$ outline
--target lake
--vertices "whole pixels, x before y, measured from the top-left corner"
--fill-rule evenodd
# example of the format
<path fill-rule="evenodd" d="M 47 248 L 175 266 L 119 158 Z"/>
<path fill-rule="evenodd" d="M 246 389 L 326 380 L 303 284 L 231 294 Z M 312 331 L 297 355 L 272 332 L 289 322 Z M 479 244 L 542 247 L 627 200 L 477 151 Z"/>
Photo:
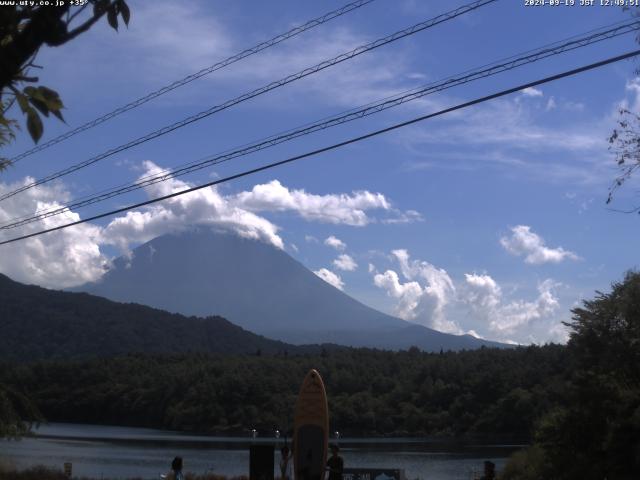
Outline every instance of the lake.
<path fill-rule="evenodd" d="M 64 461 L 73 463 L 73 476 L 116 478 L 137 477 L 156 479 L 168 472 L 171 460 L 179 454 L 184 460 L 184 470 L 196 473 L 212 472 L 229 476 L 249 475 L 249 444 L 254 443 L 281 445 L 282 439 L 199 436 L 167 431 L 139 428 L 51 423 L 40 427 L 33 436 L 16 441 L 0 440 L 0 459 L 2 463 L 22 468 L 40 464 L 62 469 Z M 511 453 L 520 446 L 510 445 L 449 445 L 426 439 L 409 438 L 399 439 L 367 439 L 341 438 L 339 443 L 346 468 L 404 468 L 407 479 L 440 480 L 468 480 L 480 472 L 484 460 L 492 460 L 500 471 Z M 276 451 L 276 467 L 279 460 L 279 451 Z"/>

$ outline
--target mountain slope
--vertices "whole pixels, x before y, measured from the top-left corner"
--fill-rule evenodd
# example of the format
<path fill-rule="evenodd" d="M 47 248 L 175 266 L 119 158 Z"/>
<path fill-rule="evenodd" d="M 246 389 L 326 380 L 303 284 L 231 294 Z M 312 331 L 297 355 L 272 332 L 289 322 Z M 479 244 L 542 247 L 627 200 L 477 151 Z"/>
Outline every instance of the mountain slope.
<path fill-rule="evenodd" d="M 318 351 L 320 347 L 299 347 L 268 339 L 245 330 L 220 317 L 197 318 L 174 314 L 136 304 L 122 304 L 83 293 L 73 293 L 48 290 L 40 287 L 23 285 L 0 274 L 0 360 L 29 361 L 33 360 L 77 357 L 110 356 L 137 352 L 152 353 L 173 353 L 196 352 L 221 353 L 246 353 L 253 354 L 260 350 L 265 353 Z"/>
<path fill-rule="evenodd" d="M 135 249 L 131 258 L 121 258 L 115 261 L 114 266 L 99 282 L 85 285 L 76 289 L 118 301 L 139 303 L 182 314 L 204 316 L 216 314 L 254 332 L 293 343 L 315 343 L 332 342 L 347 345 L 398 349 L 415 345 L 425 350 L 476 348 L 482 345 L 501 346 L 469 336 L 456 336 L 442 333 L 392 317 L 364 305 L 323 281 L 286 253 L 262 242 L 241 238 L 235 235 L 215 233 L 207 229 L 198 229 L 186 233 L 161 236 Z"/>

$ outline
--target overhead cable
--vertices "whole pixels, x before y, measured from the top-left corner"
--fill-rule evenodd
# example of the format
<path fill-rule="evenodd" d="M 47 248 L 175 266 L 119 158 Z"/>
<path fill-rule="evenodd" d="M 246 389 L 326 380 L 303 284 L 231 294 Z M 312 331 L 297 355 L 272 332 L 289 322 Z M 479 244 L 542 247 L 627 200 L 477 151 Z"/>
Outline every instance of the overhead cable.
<path fill-rule="evenodd" d="M 558 42 L 525 52 L 520 56 L 514 56 L 435 82 L 426 85 L 341 114 L 248 144 L 169 170 L 143 177 L 134 183 L 120 186 L 72 201 L 63 206 L 41 210 L 36 213 L 12 219 L 0 225 L 0 229 L 11 229 L 60 214 L 71 209 L 78 209 L 161 182 L 203 169 L 283 143 L 308 134 L 362 118 L 443 90 L 491 76 L 553 56 L 557 55 L 625 34 L 640 30 L 640 20 L 634 20 L 622 24 L 618 23 L 613 27 L 574 37 L 564 43 Z"/>
<path fill-rule="evenodd" d="M 142 202 L 113 210 L 83 219 L 7 240 L 0 241 L 0 245 L 8 244 L 49 233 L 110 216 L 163 201 L 216 185 L 264 171 L 352 144 L 401 128 L 455 111 L 485 102 L 529 88 L 578 74 L 633 57 L 640 54 L 640 49 L 574 69 L 523 84 L 463 103 L 432 113 L 425 115 L 356 137 L 299 155 L 275 162 L 186 189 Z"/>
<path fill-rule="evenodd" d="M 54 173 L 0 196 L 0 201 L 4 200 L 24 191 L 70 174 L 113 155 L 164 135 L 238 104 L 338 64 L 351 59 L 359 55 L 409 36 L 477 9 L 483 6 L 498 1 L 496 0 L 479 0 L 437 16 L 433 18 L 369 43 L 305 69 L 218 105 L 152 132 L 117 147 L 112 148 L 104 152 L 72 166 Z"/>
<path fill-rule="evenodd" d="M 314 28 L 359 8 L 376 0 L 358 0 L 309 21 L 290 30 L 205 68 L 150 93 L 99 117 L 83 124 L 48 141 L 40 144 L 12 158 L 8 159 L 9 163 L 15 163 L 35 153 L 39 152 L 112 119 L 149 101 L 174 90 L 200 78 L 285 41 L 306 31 Z"/>

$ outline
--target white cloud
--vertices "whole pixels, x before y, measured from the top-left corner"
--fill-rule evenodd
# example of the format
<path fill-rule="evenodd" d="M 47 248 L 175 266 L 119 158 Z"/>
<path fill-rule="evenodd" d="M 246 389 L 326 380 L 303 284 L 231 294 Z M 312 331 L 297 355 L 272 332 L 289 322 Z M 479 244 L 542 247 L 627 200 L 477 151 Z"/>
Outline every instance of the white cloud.
<path fill-rule="evenodd" d="M 554 293 L 554 289 L 560 285 L 548 279 L 538 284 L 538 297 L 533 301 L 516 300 L 512 301 L 505 301 L 500 287 L 490 275 L 465 274 L 465 284 L 460 293 L 459 300 L 468 306 L 479 325 L 490 330 L 495 338 L 507 340 L 516 335 L 521 338 L 529 332 L 533 321 L 545 321 L 545 329 L 556 327 L 560 324 L 552 316 L 560 308 L 559 300 Z M 565 340 L 562 338 L 557 338 L 559 330 L 555 328 L 554 338 L 559 341 Z"/>
<path fill-rule="evenodd" d="M 298 213 L 303 219 L 334 224 L 344 224 L 352 226 L 365 226 L 372 221 L 368 216 L 366 212 L 370 210 L 390 210 L 390 204 L 383 194 L 364 191 L 357 191 L 350 194 L 335 194 L 319 195 L 308 193 L 304 190 L 291 190 L 284 186 L 276 179 L 268 183 L 254 186 L 251 191 L 239 193 L 230 200 L 234 205 L 253 212 L 276 211 L 292 211 Z"/>
<path fill-rule="evenodd" d="M 533 88 L 535 87 L 529 87 L 522 90 L 521 93 L 526 96 L 531 97 L 541 97 L 543 96 L 543 92 L 539 89 Z"/>
<path fill-rule="evenodd" d="M 517 256 L 525 256 L 525 262 L 530 264 L 559 263 L 567 259 L 576 260 L 580 258 L 574 253 L 563 249 L 562 247 L 552 248 L 547 247 L 542 237 L 531 231 L 531 226 L 519 225 L 511 228 L 512 233 L 511 237 L 503 236 L 500 240 L 501 245 L 510 253 Z"/>
<path fill-rule="evenodd" d="M 0 272 L 20 282 L 32 283 L 51 288 L 64 288 L 94 280 L 100 277 L 108 266 L 109 261 L 99 248 L 100 228 L 90 224 L 83 224 L 0 247 Z M 19 195 L 7 199 L 0 203 L 0 223 L 4 223 L 17 217 L 32 216 L 37 210 L 60 208 L 63 202 L 70 199 L 68 193 L 58 185 L 51 184 L 28 190 Z M 32 223 L 23 227 L 6 231 L 1 237 L 8 239 L 79 220 L 79 214 L 67 210 L 64 214 L 48 218 L 41 223 Z M 6 193 L 35 180 L 28 177 L 22 181 L 11 184 L 0 183 L 0 194 Z"/>
<path fill-rule="evenodd" d="M 407 282 L 402 284 L 397 273 L 391 270 L 387 270 L 383 274 L 377 273 L 374 277 L 374 284 L 378 287 L 384 289 L 388 295 L 398 300 L 398 302 L 394 309 L 394 313 L 405 320 L 412 320 L 416 318 L 418 314 L 417 309 L 424 292 L 420 284 L 415 281 Z"/>
<path fill-rule="evenodd" d="M 401 282 L 397 273 L 391 269 L 382 274 L 377 273 L 374 277 L 374 284 L 383 289 L 392 297 L 398 300 L 394 312 L 401 318 L 425 325 L 438 330 L 451 333 L 462 333 L 458 325 L 446 317 L 445 308 L 455 296 L 455 288 L 451 279 L 444 269 L 439 269 L 427 262 L 423 261 L 411 260 L 407 251 L 402 249 L 392 251 L 393 255 L 398 262 L 403 276 L 408 280 L 405 284 Z"/>
<path fill-rule="evenodd" d="M 325 268 L 320 269 L 313 272 L 315 274 L 323 280 L 336 288 L 340 290 L 344 290 L 344 283 L 340 276 L 329 270 Z"/>
<path fill-rule="evenodd" d="M 255 185 L 251 190 L 224 197 L 215 187 L 205 188 L 189 194 L 176 197 L 140 211 L 132 211 L 112 221 L 103 231 L 103 242 L 117 246 L 124 251 L 132 243 L 144 242 L 169 231 L 179 230 L 195 224 L 206 224 L 229 229 L 245 237 L 263 240 L 281 249 L 285 246 L 278 233 L 279 227 L 258 214 L 262 212 L 295 212 L 306 220 L 327 223 L 339 223 L 355 226 L 365 226 L 371 221 L 366 212 L 372 209 L 389 209 L 389 203 L 383 194 L 362 191 L 345 194 L 316 195 L 300 190 L 290 190 L 276 179 L 268 183 Z M 150 197 L 157 197 L 185 189 L 189 184 L 177 179 L 172 179 L 145 188 Z M 145 162 L 144 176 L 156 174 L 162 170 L 151 162 Z M 339 249 L 345 246 L 340 240 L 333 238 L 338 242 L 328 244 Z M 306 240 L 312 242 L 315 238 L 307 235 Z"/>
<path fill-rule="evenodd" d="M 557 316 L 561 303 L 554 291 L 562 285 L 549 279 L 538 284 L 536 297 L 532 300 L 507 298 L 499 284 L 488 274 L 464 274 L 464 280 L 456 285 L 446 271 L 424 261 L 412 260 L 405 249 L 392 251 L 392 258 L 399 263 L 400 273 L 390 269 L 380 274 L 372 264 L 369 269 L 375 286 L 384 290 L 394 301 L 393 314 L 408 321 L 419 323 L 443 332 L 459 334 L 465 333 L 480 338 L 486 338 L 511 343 L 539 343 L 549 341 L 566 342 L 566 332 Z"/>
<path fill-rule="evenodd" d="M 318 243 L 318 239 L 312 235 L 308 235 L 307 233 L 304 238 L 307 243 Z"/>
<path fill-rule="evenodd" d="M 388 203 L 382 194 L 359 192 L 349 195 L 345 194 L 313 195 L 300 190 L 290 190 L 275 181 L 265 185 L 257 185 L 249 192 L 226 196 L 213 187 L 206 188 L 180 196 L 116 217 L 103 227 L 88 223 L 10 245 L 4 246 L 0 258 L 0 271 L 20 281 L 51 287 L 62 288 L 97 280 L 108 267 L 110 260 L 101 249 L 105 246 L 115 246 L 126 256 L 134 246 L 169 232 L 180 231 L 196 225 L 207 225 L 234 232 L 243 237 L 264 241 L 281 249 L 285 249 L 278 226 L 248 208 L 259 210 L 286 210 L 298 212 L 304 218 L 311 221 L 325 221 L 321 211 L 348 224 L 365 225 L 369 220 L 365 212 L 368 208 L 388 208 Z M 60 207 L 71 196 L 59 185 L 52 184 L 27 191 L 0 203 L 0 222 L 34 214 L 38 210 Z M 4 233 L 3 238 L 9 238 L 81 219 L 78 213 L 69 211 L 64 214 L 48 218 L 42 223 L 35 223 Z M 177 178 L 145 187 L 147 196 L 154 198 L 186 189 L 190 184 Z M 143 165 L 142 177 L 159 173 L 162 169 L 148 160 Z M 0 183 L 0 193 L 10 191 L 34 180 L 26 177 L 22 182 L 13 184 Z M 355 268 L 355 262 L 346 256 L 337 259 L 339 266 L 346 270 Z M 345 244 L 336 239 L 333 247 L 339 248 Z M 307 241 L 318 241 L 313 236 L 306 236 Z"/>
<path fill-rule="evenodd" d="M 466 297 L 466 301 L 476 308 L 484 310 L 493 310 L 497 307 L 501 300 L 502 293 L 501 289 L 493 279 L 488 275 L 465 274 L 465 278 L 468 288 Z"/>
<path fill-rule="evenodd" d="M 333 261 L 333 265 L 340 270 L 347 271 L 353 271 L 357 268 L 357 264 L 352 257 L 346 254 L 340 254 L 338 258 Z"/>
<path fill-rule="evenodd" d="M 187 194 L 175 197 L 140 211 L 129 211 L 124 216 L 116 218 L 105 227 L 102 233 L 102 241 L 107 244 L 115 245 L 125 252 L 131 244 L 144 242 L 163 234 L 201 224 L 232 230 L 242 237 L 265 241 L 283 250 L 284 244 L 282 239 L 278 234 L 278 227 L 266 219 L 236 205 L 220 194 L 215 187 L 209 187 Z M 148 195 L 153 198 L 180 191 L 191 185 L 176 178 L 144 188 Z M 145 172 L 142 176 L 158 174 L 162 169 L 151 162 L 145 162 Z"/>
<path fill-rule="evenodd" d="M 339 251 L 342 251 L 346 249 L 346 244 L 335 236 L 331 235 L 324 240 L 324 244 L 335 249 Z"/>

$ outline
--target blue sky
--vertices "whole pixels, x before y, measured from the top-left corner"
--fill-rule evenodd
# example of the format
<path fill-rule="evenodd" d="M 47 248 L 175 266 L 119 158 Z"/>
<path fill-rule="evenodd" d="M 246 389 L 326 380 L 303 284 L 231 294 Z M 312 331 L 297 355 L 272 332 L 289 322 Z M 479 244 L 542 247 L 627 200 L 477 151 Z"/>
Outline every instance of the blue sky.
<path fill-rule="evenodd" d="M 626 269 L 638 267 L 637 241 L 640 224 L 636 216 L 613 213 L 603 203 L 616 173 L 607 142 L 621 104 L 638 109 L 640 81 L 634 78 L 637 61 L 626 61 L 434 119 L 351 146 L 146 209 L 1 248 L 0 270 L 18 280 L 58 289 L 98 279 L 111 259 L 162 233 L 203 223 L 271 242 L 350 295 L 380 310 L 444 331 L 522 343 L 564 341 L 571 307 L 620 279 Z M 0 203 L 0 219 L 8 219 L 136 179 L 161 168 L 169 168 L 474 68 L 630 17 L 618 7 L 593 5 L 526 7 L 523 2 L 502 0 L 254 99 L 148 143 L 119 154 L 82 171 Z M 131 2 L 131 26 L 116 33 L 103 22 L 72 43 L 56 49 L 43 49 L 38 58 L 41 82 L 59 91 L 65 103 L 66 125 L 47 119 L 43 141 L 108 111 L 341 5 L 337 2 L 278 2 Z M 259 54 L 203 78 L 83 134 L 21 161 L 0 177 L 0 191 L 5 192 L 149 132 L 343 52 L 449 10 L 464 2 L 380 0 Z M 463 86 L 345 125 L 339 126 L 96 206 L 65 214 L 67 219 L 83 217 L 333 143 L 407 119 L 636 48 L 634 37 L 627 35 Z M 616 195 L 613 207 L 625 208 L 639 204 L 637 178 Z M 24 134 L 4 153 L 10 157 L 33 146 Z M 62 216 L 47 220 L 46 227 L 66 221 Z M 26 234 L 43 226 L 34 224 L 19 231 Z"/>

